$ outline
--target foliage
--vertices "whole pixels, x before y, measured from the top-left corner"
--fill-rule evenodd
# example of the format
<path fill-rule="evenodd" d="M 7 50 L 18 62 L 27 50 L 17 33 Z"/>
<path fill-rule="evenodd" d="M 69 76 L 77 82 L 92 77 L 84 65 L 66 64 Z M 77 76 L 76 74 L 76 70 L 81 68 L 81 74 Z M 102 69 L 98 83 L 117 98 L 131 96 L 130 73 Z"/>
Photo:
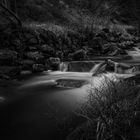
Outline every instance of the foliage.
<path fill-rule="evenodd" d="M 97 87 L 93 83 L 93 85 L 89 91 L 89 96 L 86 103 L 82 106 L 80 111 L 78 111 L 77 115 L 81 116 L 87 120 L 87 123 L 84 124 L 84 129 L 88 129 L 88 131 L 84 134 L 86 138 L 86 139 L 90 139 L 94 138 L 93 133 L 95 133 L 96 137 L 97 140 L 127 140 L 132 139 L 133 133 L 132 135 L 133 131 L 134 124 L 133 126 L 133 121 L 135 117 L 137 100 L 138 98 L 137 93 L 138 93 L 136 88 L 134 84 L 125 81 L 119 80 L 110 80 L 105 76 L 104 75 L 104 80 L 100 83 L 101 85 Z M 96 126 L 96 128 L 92 129 L 94 128 L 91 126 Z M 76 132 L 75 135 L 77 134 Z"/>

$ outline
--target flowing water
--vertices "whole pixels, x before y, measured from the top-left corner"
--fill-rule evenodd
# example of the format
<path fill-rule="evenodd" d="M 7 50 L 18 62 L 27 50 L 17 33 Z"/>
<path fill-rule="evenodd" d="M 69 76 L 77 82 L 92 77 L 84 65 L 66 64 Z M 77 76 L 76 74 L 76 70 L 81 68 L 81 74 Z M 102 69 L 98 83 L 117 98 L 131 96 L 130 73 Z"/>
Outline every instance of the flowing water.
<path fill-rule="evenodd" d="M 57 123 L 63 121 L 69 114 L 73 114 L 72 112 L 83 102 L 84 102 L 86 97 L 88 93 L 87 90 L 90 85 L 91 73 L 68 72 L 63 72 L 57 71 L 59 72 L 44 72 L 43 74 L 30 78 L 27 80 L 23 81 L 21 85 L 13 89 L 15 93 L 19 94 L 18 98 L 12 102 L 5 104 L 0 110 L 1 115 L 0 118 L 1 138 L 5 140 L 5 139 L 26 140 L 32 139 L 37 140 L 55 139 L 56 135 L 58 140 L 63 140 L 57 127 Z M 75 84 L 82 80 L 82 84 L 77 87 L 71 85 L 69 88 L 68 84 L 72 79 Z M 58 80 L 66 80 L 67 84 L 63 87 L 63 85 L 58 85 Z"/>
<path fill-rule="evenodd" d="M 87 72 L 66 72 L 68 69 L 68 63 L 62 63 L 60 67 L 61 71 L 51 72 L 45 72 L 39 75 L 34 76 L 23 81 L 22 81 L 20 85 L 12 89 L 6 90 L 12 94 L 16 94 L 18 95 L 16 99 L 6 104 L 0 108 L 1 114 L 0 121 L 1 135 L 0 135 L 3 140 L 7 139 L 22 140 L 47 140 L 45 139 L 51 140 L 55 139 L 62 140 L 62 138 L 60 134 L 60 130 L 58 129 L 57 124 L 60 123 L 67 118 L 70 114 L 74 115 L 74 111 L 79 108 L 80 105 L 85 102 L 87 97 L 89 93 L 88 91 L 91 87 L 91 81 L 93 86 L 99 86 L 104 78 L 100 77 L 92 77 L 92 73 L 96 70 L 98 65 L 94 62 L 90 62 L 90 64 L 86 64 L 86 66 L 90 66 L 86 70 L 91 69 Z M 111 80 L 114 75 L 115 74 L 111 73 L 113 74 L 106 74 Z M 131 76 L 133 75 L 124 75 L 127 77 Z M 75 70 L 78 68 L 72 68 Z M 83 68 L 81 71 L 84 71 Z M 117 75 L 120 76 L 122 75 Z"/>

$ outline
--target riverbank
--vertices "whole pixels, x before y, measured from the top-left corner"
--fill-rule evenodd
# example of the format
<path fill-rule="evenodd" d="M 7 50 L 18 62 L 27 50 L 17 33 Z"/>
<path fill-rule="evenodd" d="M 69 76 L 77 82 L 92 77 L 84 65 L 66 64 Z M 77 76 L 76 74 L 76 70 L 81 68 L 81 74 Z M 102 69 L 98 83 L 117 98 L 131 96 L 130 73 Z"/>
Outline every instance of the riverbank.
<path fill-rule="evenodd" d="M 131 53 L 130 55 L 129 52 L 135 50 L 135 48 L 139 48 L 138 44 L 140 41 L 140 36 L 139 32 L 131 27 L 133 31 L 128 31 L 130 30 L 128 26 L 123 26 L 123 31 L 121 30 L 121 26 L 110 28 L 103 27 L 97 30 L 93 28 L 92 29 L 88 27 L 82 28 L 65 28 L 64 32 L 58 31 L 58 26 L 54 26 L 53 30 L 48 29 L 43 23 L 38 25 L 34 23 L 29 23 L 23 25 L 22 29 L 14 29 L 15 33 L 7 32 L 7 30 L 3 30 L 2 33 L 3 35 L 0 37 L 6 37 L 6 40 L 1 40 L 3 45 L 0 46 L 0 78 L 3 79 L 17 79 L 21 75 L 23 75 L 41 72 L 48 70 L 59 70 L 59 66 L 61 62 L 70 61 L 88 61 L 96 59 L 99 57 L 103 59 L 107 56 L 111 58 L 118 58 L 116 59 L 131 57 Z M 7 29 L 13 30 L 8 25 Z"/>

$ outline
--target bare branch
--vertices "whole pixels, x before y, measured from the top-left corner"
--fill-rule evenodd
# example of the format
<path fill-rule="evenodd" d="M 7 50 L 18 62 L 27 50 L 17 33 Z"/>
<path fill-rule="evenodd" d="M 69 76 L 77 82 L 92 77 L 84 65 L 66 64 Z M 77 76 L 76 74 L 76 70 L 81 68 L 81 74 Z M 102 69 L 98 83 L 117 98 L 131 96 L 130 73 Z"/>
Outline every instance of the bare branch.
<path fill-rule="evenodd" d="M 1 3 L 0 2 L 0 7 L 4 9 L 6 11 L 12 16 L 15 18 L 18 23 L 19 26 L 22 27 L 22 23 L 18 16 L 4 5 Z"/>

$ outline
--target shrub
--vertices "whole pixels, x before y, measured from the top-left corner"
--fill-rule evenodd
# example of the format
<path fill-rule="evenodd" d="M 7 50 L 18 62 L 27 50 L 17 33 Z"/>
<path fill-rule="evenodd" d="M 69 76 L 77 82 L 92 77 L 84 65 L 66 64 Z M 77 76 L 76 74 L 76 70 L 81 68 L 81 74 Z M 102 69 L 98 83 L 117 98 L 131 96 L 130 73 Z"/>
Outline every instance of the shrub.
<path fill-rule="evenodd" d="M 76 112 L 76 114 L 83 117 L 87 120 L 83 127 L 87 130 L 84 135 L 85 135 L 86 139 L 90 139 L 105 140 L 127 140 L 132 139 L 133 120 L 135 117 L 136 106 L 137 100 L 137 89 L 134 83 L 121 80 L 116 77 L 112 78 L 112 80 L 111 80 L 105 75 L 101 77 L 98 78 L 101 78 L 99 82 L 95 81 L 99 84 L 94 85 L 95 83 L 96 82 L 92 83 L 92 85 L 89 91 L 89 95 L 86 103 L 81 107 L 80 111 Z M 96 139 L 92 134 L 95 133 L 96 137 Z M 75 135 L 77 135 L 76 132 Z"/>

